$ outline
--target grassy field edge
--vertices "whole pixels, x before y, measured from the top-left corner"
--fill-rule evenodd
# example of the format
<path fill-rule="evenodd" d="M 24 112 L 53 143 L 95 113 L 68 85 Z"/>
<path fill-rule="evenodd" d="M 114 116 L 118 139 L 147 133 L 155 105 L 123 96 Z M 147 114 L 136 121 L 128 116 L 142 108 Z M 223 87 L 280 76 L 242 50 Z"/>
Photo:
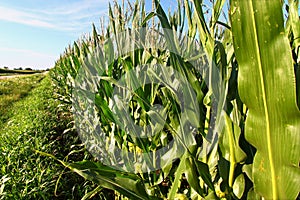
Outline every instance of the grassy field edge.
<path fill-rule="evenodd" d="M 9 111 L 12 115 L 0 131 L 0 140 L 1 144 L 0 153 L 1 156 L 0 161 L 0 199 L 47 199 L 55 197 L 61 199 L 79 199 L 96 186 L 87 182 L 82 178 L 64 169 L 64 167 L 54 161 L 53 159 L 42 156 L 34 152 L 37 150 L 49 153 L 61 159 L 66 159 L 67 155 L 69 160 L 75 161 L 84 159 L 88 154 L 83 148 L 77 135 L 73 130 L 66 133 L 62 132 L 69 126 L 70 116 L 56 109 L 59 103 L 53 99 L 53 87 L 49 76 L 46 76 L 28 95 L 19 101 L 14 103 Z M 68 155 L 71 150 L 76 151 L 72 155 Z"/>

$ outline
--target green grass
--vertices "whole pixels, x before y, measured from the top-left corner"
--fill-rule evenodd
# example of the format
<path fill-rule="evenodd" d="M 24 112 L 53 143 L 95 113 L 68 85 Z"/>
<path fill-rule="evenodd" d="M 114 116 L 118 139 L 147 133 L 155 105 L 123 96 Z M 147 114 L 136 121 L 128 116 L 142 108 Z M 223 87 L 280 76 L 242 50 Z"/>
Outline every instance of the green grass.
<path fill-rule="evenodd" d="M 38 75 L 23 76 L 19 77 L 6 79 L 0 79 L 0 128 L 3 123 L 7 121 L 7 120 L 10 116 L 8 111 L 10 110 L 11 106 L 13 103 L 18 101 L 27 95 L 44 77 L 45 76 L 40 74 Z"/>
<path fill-rule="evenodd" d="M 91 183 L 86 181 L 82 178 L 70 172 L 52 159 L 42 156 L 35 152 L 37 150 L 52 154 L 61 159 L 78 161 L 84 159 L 90 155 L 81 147 L 79 139 L 74 131 L 63 133 L 64 128 L 70 127 L 69 121 L 71 116 L 62 112 L 57 109 L 57 103 L 53 98 L 53 90 L 50 79 L 47 75 L 40 83 L 33 81 L 34 85 L 38 84 L 36 88 L 29 92 L 27 96 L 11 105 L 7 115 L 11 116 L 0 128 L 0 199 L 49 199 L 53 198 L 66 199 L 77 199 L 96 186 Z M 74 152 L 69 155 L 72 150 Z"/>

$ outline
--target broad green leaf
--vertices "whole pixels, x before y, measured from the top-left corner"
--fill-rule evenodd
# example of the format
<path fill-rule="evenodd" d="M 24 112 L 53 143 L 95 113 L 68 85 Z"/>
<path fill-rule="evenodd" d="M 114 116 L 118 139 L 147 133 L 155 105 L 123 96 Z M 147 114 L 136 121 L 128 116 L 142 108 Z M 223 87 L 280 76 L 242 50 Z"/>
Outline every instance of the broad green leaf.
<path fill-rule="evenodd" d="M 93 43 L 94 47 L 97 47 L 100 41 L 98 35 L 95 25 L 93 23 L 92 27 L 93 31 L 92 29 L 94 44 Z"/>
<path fill-rule="evenodd" d="M 240 200 L 243 195 L 245 188 L 245 179 L 243 174 L 240 174 L 235 180 L 233 186 L 233 191 L 236 196 L 237 196 Z"/>
<path fill-rule="evenodd" d="M 222 133 L 219 138 L 220 148 L 223 154 L 223 157 L 229 161 L 230 161 L 232 156 L 233 161 L 236 162 L 243 162 L 246 157 L 246 155 L 242 150 L 239 145 L 239 139 L 241 132 L 240 128 L 234 123 L 231 120 L 227 114 L 223 111 L 223 118 L 225 122 L 224 129 Z"/>
<path fill-rule="evenodd" d="M 226 1 L 227 0 L 217 0 L 214 5 L 213 12 L 212 18 L 213 16 L 212 23 L 212 27 L 210 28 L 215 28 L 215 26 L 222 12 L 222 9 Z"/>
<path fill-rule="evenodd" d="M 200 184 L 200 180 L 197 173 L 197 168 L 195 164 L 194 163 L 192 158 L 188 158 L 185 160 L 186 166 L 186 167 L 185 173 L 187 180 L 189 184 L 199 195 L 203 196 L 204 194 L 205 193 L 203 188 L 201 188 Z M 206 172 L 209 174 L 209 173 L 208 169 Z"/>
<path fill-rule="evenodd" d="M 55 157 L 53 155 L 38 151 L 35 152 L 45 156 L 50 157 L 56 160 L 66 167 L 75 172 L 86 179 L 94 182 L 100 185 L 101 187 L 110 189 L 115 190 L 119 192 L 124 195 L 133 199 L 139 199 L 143 200 L 150 198 L 145 190 L 145 187 L 138 176 L 134 174 L 126 173 L 113 169 L 107 166 L 103 165 L 99 163 L 88 161 L 83 161 L 72 163 L 68 163 L 58 159 Z"/>
<path fill-rule="evenodd" d="M 246 155 L 242 150 L 239 145 L 239 139 L 241 132 L 240 128 L 232 122 L 225 112 L 223 110 L 223 115 L 225 122 L 224 130 L 220 136 L 219 141 L 220 148 L 222 152 L 223 157 L 230 162 L 229 187 L 230 185 L 230 188 L 233 184 L 234 179 L 233 181 L 234 172 L 236 164 L 241 162 L 245 160 L 246 156 Z"/>
<path fill-rule="evenodd" d="M 125 173 L 118 171 L 98 163 L 94 163 L 90 161 L 80 161 L 82 162 L 72 163 L 71 164 L 65 163 L 68 168 L 77 173 L 83 177 L 96 183 L 103 187 L 110 189 L 119 191 L 120 193 L 125 195 L 128 197 L 136 199 L 149 199 L 149 198 L 141 181 L 137 175 Z"/>
<path fill-rule="evenodd" d="M 199 174 L 202 179 L 207 185 L 210 189 L 214 190 L 214 188 L 211 175 L 209 171 L 208 165 L 207 164 L 195 159 L 193 159 L 193 163 L 191 164 L 195 165 Z"/>
<path fill-rule="evenodd" d="M 142 26 L 144 26 L 149 20 L 155 16 L 155 13 L 154 12 L 150 12 L 143 21 L 141 25 Z"/>
<path fill-rule="evenodd" d="M 243 165 L 242 171 L 247 175 L 250 180 L 252 180 L 252 164 L 248 164 L 250 165 Z"/>
<path fill-rule="evenodd" d="M 173 182 L 168 194 L 168 199 L 174 199 L 178 189 L 180 187 L 182 175 L 184 172 L 186 168 L 186 161 L 185 163 L 188 154 L 186 152 L 182 157 L 176 171 L 175 176 L 174 182 Z"/>
<path fill-rule="evenodd" d="M 293 61 L 288 39 L 285 34 L 282 7 L 281 1 L 255 0 L 250 1 L 240 0 L 231 0 L 231 18 L 235 52 L 239 66 L 238 83 L 238 89 L 241 99 L 249 109 L 247 115 L 245 127 L 245 137 L 257 150 L 253 163 L 253 179 L 255 192 L 267 199 L 295 199 L 299 193 L 300 178 L 299 161 L 300 153 L 300 114 L 296 104 L 296 97 L 295 78 L 293 68 Z"/>
<path fill-rule="evenodd" d="M 206 24 L 204 15 L 202 7 L 203 0 L 193 0 L 194 10 L 195 8 L 194 17 L 194 18 L 197 23 L 198 31 L 200 39 L 201 42 L 209 58 L 212 58 L 214 50 L 214 41 L 213 36 L 212 38 L 213 33 L 210 33 L 209 29 Z M 186 1 L 188 0 L 184 0 Z"/>

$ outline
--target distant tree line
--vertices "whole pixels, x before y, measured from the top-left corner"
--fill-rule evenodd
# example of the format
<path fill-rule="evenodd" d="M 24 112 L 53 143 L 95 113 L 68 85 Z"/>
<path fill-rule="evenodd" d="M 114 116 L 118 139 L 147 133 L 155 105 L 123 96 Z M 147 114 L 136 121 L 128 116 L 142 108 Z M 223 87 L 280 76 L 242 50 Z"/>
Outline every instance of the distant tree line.
<path fill-rule="evenodd" d="M 13 69 L 9 69 L 9 67 L 5 66 L 1 68 L 0 66 L 0 73 L 40 73 L 45 71 L 49 71 L 51 69 L 47 68 L 46 70 L 43 70 L 33 69 L 29 67 L 21 68 L 23 67 L 18 67 Z"/>
<path fill-rule="evenodd" d="M 13 70 L 30 70 L 32 71 L 35 70 L 29 67 L 25 67 L 24 69 L 22 67 L 18 67 L 13 69 Z M 9 70 L 9 67 L 5 66 L 4 65 L 3 69 Z M 50 69 L 45 70 L 47 71 Z M 39 70 L 38 69 L 38 71 L 39 71 Z"/>

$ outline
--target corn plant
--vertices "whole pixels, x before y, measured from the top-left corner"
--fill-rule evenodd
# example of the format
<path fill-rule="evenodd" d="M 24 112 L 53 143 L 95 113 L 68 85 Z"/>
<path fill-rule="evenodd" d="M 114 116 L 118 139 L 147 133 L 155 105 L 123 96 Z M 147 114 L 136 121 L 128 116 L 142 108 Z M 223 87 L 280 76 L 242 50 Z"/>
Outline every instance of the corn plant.
<path fill-rule="evenodd" d="M 232 1 L 231 4 L 232 10 L 237 9 L 231 13 L 233 27 L 232 27 L 236 56 L 240 67 L 238 80 L 239 84 L 239 93 L 242 100 L 249 109 L 245 125 L 245 136 L 247 140 L 256 147 L 257 151 L 252 164 L 252 175 L 249 176 L 253 181 L 257 193 L 262 196 L 269 199 L 289 199 L 296 198 L 299 191 L 298 184 L 299 186 L 299 126 L 300 114 L 296 102 L 296 90 L 294 69 L 291 50 L 288 39 L 285 34 L 283 14 L 282 13 L 282 3 L 278 2 L 256 1 L 252 2 Z M 246 38 L 242 33 L 244 30 L 248 33 Z M 271 183 L 271 187 L 266 187 L 267 183 Z M 287 144 L 292 148 L 286 148 Z"/>
<path fill-rule="evenodd" d="M 214 0 L 209 6 L 205 6 L 206 1 L 186 0 L 178 1 L 178 8 L 166 13 L 158 0 L 153 0 L 153 10 L 147 13 L 144 1 L 119 5 L 116 1 L 109 9 L 108 26 L 102 25 L 100 33 L 93 25 L 93 33 L 70 46 L 57 62 L 52 74 L 61 99 L 73 107 L 75 125 L 88 150 L 97 156 L 98 162 L 86 161 L 75 163 L 59 162 L 87 179 L 100 185 L 94 192 L 107 188 L 115 191 L 115 197 L 124 196 L 134 199 L 199 199 L 203 198 L 212 199 L 224 198 L 229 199 L 259 198 L 274 199 L 296 199 L 299 192 L 299 118 L 299 26 L 298 1 L 290 0 L 288 4 L 284 4 L 280 1 L 244 0 L 230 0 L 230 6 L 226 0 Z M 115 93 L 127 100 L 127 109 L 120 108 L 122 101 L 115 98 Z M 172 150 L 161 153 L 161 149 L 173 142 Z M 286 5 L 287 15 L 284 18 L 283 5 Z M 150 70 L 146 67 L 139 68 L 148 65 L 156 66 Z M 155 107 L 157 103 L 162 105 L 163 109 Z M 181 104 L 180 94 L 185 101 Z M 146 137 L 138 137 L 142 132 Z M 181 76 L 185 81 L 179 82 Z M 175 92 L 181 89 L 182 93 Z"/>

